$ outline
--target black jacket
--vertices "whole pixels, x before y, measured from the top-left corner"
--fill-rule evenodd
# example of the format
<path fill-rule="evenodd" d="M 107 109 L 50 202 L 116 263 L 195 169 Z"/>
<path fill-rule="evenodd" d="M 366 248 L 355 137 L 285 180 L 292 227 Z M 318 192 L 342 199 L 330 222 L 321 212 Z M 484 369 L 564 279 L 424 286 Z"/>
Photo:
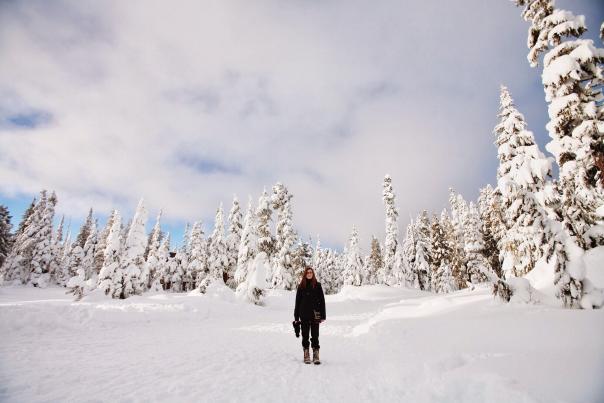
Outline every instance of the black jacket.
<path fill-rule="evenodd" d="M 314 320 L 313 310 L 318 310 L 321 314 L 321 319 L 325 320 L 326 318 L 325 302 L 324 295 L 321 285 L 318 281 L 316 287 L 312 289 L 312 285 L 307 283 L 307 287 L 303 288 L 298 287 L 296 295 L 296 299 L 294 313 L 295 320 L 301 320 L 305 321 Z"/>

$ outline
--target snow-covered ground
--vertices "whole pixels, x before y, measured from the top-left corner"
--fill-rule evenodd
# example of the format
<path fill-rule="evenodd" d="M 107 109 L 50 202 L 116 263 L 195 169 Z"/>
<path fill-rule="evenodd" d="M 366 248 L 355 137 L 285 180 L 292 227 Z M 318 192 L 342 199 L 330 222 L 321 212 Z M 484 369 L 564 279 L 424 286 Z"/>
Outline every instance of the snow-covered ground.
<path fill-rule="evenodd" d="M 0 287 L 0 401 L 26 402 L 39 401 L 212 401 L 268 402 L 301 401 L 509 402 L 604 402 L 604 311 L 567 310 L 539 305 L 501 304 L 493 300 L 486 288 L 443 295 L 383 286 L 346 287 L 339 295 L 327 296 L 327 321 L 321 325 L 322 366 L 302 364 L 302 349 L 291 328 L 294 292 L 272 291 L 264 308 L 237 301 L 229 290 L 214 285 L 208 295 L 188 294 L 155 294 L 115 301 L 95 294 L 75 303 L 60 289 Z"/>

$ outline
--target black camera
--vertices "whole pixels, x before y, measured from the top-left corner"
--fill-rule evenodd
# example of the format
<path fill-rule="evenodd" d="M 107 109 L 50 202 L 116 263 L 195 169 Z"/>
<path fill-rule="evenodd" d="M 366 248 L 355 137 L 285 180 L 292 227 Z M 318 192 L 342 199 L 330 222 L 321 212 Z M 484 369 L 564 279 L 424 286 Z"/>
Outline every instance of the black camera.
<path fill-rule="evenodd" d="M 293 325 L 296 337 L 298 338 L 300 334 L 300 330 L 301 324 L 300 326 L 300 321 L 293 320 L 292 325 Z"/>

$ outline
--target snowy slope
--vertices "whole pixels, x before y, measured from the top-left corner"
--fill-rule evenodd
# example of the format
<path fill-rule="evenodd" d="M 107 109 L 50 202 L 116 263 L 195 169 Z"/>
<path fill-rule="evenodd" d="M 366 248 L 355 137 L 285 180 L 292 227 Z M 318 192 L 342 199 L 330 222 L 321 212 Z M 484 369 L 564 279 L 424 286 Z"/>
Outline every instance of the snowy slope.
<path fill-rule="evenodd" d="M 232 401 L 236 402 L 329 401 L 487 402 L 592 402 L 604 400 L 604 385 L 600 380 L 604 369 L 604 312 L 559 309 L 535 305 L 501 304 L 493 301 L 486 288 L 443 295 L 386 286 L 345 287 L 339 295 L 327 296 L 327 320 L 321 327 L 322 366 L 303 365 L 300 339 L 296 339 L 291 326 L 294 294 L 287 291 L 270 291 L 265 308 L 237 301 L 229 289 L 214 284 L 207 294 L 159 294 L 116 300 L 93 294 L 76 303 L 64 295 L 64 289 L 0 288 L 0 401 Z"/>

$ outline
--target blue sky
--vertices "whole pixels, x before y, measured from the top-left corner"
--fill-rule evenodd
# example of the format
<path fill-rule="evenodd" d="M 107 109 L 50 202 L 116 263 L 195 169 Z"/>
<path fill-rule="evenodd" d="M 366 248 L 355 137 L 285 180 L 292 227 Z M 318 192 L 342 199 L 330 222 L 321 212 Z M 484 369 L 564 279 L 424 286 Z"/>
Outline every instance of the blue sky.
<path fill-rule="evenodd" d="M 367 251 L 371 233 L 383 238 L 382 176 L 391 174 L 399 208 L 401 236 L 410 216 L 424 209 L 437 212 L 446 206 L 450 185 L 469 199 L 476 198 L 480 187 L 495 181 L 497 161 L 492 130 L 496 122 L 500 84 L 506 84 L 542 148 L 548 141 L 545 125 L 548 116 L 538 69 L 531 69 L 526 60 L 526 34 L 528 27 L 511 1 L 488 0 L 408 2 L 316 1 L 263 1 L 255 2 L 32 1 L 0 3 L 0 139 L 0 203 L 8 205 L 16 226 L 25 208 L 41 188 L 54 189 L 59 197 L 58 216 L 65 214 L 75 232 L 91 206 L 103 224 L 112 208 L 118 208 L 127 221 L 141 196 L 149 209 L 149 230 L 160 207 L 164 210 L 163 226 L 178 242 L 186 221 L 204 220 L 206 232 L 211 232 L 215 210 L 221 202 L 228 211 L 235 193 L 244 206 L 278 181 L 285 183 L 294 197 L 294 223 L 304 239 L 319 234 L 323 244 L 340 248 L 355 224 Z M 596 39 L 604 14 L 600 0 L 558 1 L 556 5 L 587 16 L 588 38 Z"/>

